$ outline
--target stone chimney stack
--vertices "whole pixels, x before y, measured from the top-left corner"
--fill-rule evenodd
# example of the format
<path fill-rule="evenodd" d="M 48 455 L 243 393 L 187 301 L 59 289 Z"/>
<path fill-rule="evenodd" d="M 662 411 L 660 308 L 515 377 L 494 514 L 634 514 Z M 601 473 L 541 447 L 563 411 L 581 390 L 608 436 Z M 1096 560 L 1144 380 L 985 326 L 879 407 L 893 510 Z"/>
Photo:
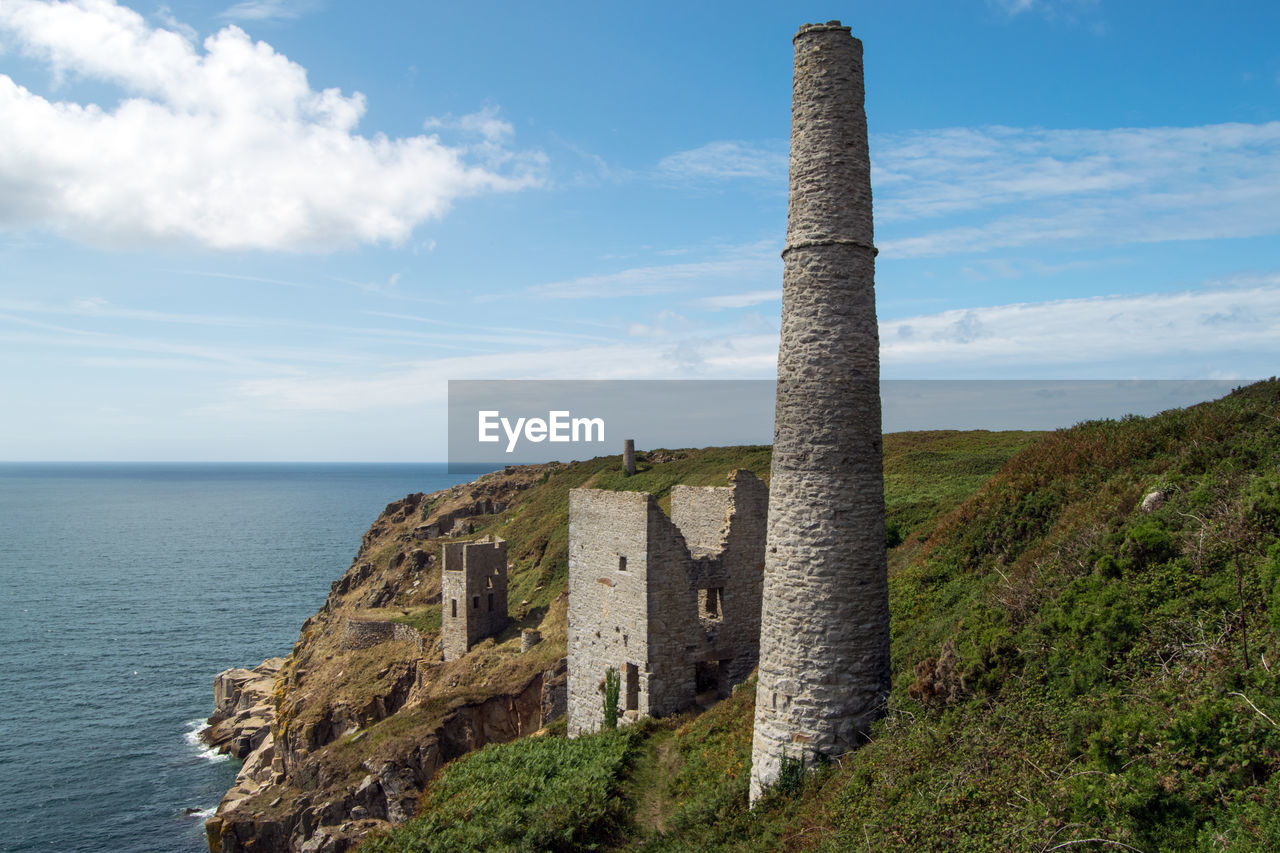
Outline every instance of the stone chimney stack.
<path fill-rule="evenodd" d="M 884 712 L 890 684 L 889 629 L 882 465 L 882 444 L 871 191 L 861 43 L 838 21 L 802 26 L 795 37 L 789 207 L 777 389 L 750 796 L 753 802 L 777 780 L 784 756 L 812 767 L 817 755 L 834 757 L 856 748 L 869 725 Z"/>
<path fill-rule="evenodd" d="M 625 472 L 628 476 L 636 474 L 636 460 L 634 439 L 626 439 L 624 443 L 623 459 Z"/>

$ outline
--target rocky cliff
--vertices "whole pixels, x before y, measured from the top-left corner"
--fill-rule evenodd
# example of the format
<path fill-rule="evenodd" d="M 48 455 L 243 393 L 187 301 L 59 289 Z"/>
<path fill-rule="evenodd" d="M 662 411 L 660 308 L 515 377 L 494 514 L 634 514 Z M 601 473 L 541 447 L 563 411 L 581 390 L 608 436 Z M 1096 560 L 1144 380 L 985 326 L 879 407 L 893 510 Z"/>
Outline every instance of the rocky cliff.
<path fill-rule="evenodd" d="M 215 681 L 217 709 L 206 738 L 245 760 L 240 776 L 207 826 L 211 851 L 345 851 L 374 829 L 398 824 L 415 814 L 424 790 L 442 763 L 485 744 L 562 726 L 565 671 L 569 491 L 579 487 L 650 492 L 668 510 L 674 485 L 723 485 L 727 472 L 740 467 L 767 478 L 771 459 L 768 446 L 651 451 L 638 460 L 636 476 L 626 476 L 619 455 L 563 465 L 516 467 L 431 495 L 415 494 L 389 505 L 366 533 L 350 569 L 334 583 L 321 611 L 305 622 L 293 653 L 251 670 L 228 670 Z M 919 550 L 932 521 L 966 497 L 1035 435 L 937 432 L 885 436 L 886 499 L 889 526 L 906 534 L 903 552 Z M 439 552 L 443 542 L 499 535 L 508 542 L 510 627 L 456 661 L 441 662 Z M 522 632 L 540 630 L 543 642 L 522 644 Z"/>
<path fill-rule="evenodd" d="M 565 602 L 562 585 L 547 582 L 557 569 L 547 563 L 547 542 L 517 535 L 512 554 L 511 627 L 456 661 L 441 662 L 439 553 L 442 542 L 478 536 L 481 529 L 501 535 L 519 512 L 520 496 L 559 466 L 515 466 L 465 485 L 430 494 L 414 494 L 389 505 L 369 529 L 349 570 L 333 584 L 323 608 L 303 624 L 298 642 L 288 657 L 271 659 L 252 670 L 231 669 L 214 679 L 215 711 L 204 734 L 205 741 L 244 761 L 235 783 L 205 827 L 213 853 L 343 853 L 372 829 L 403 822 L 413 815 L 423 789 L 442 763 L 483 745 L 536 732 L 564 715 Z M 538 629 L 546 641 L 521 650 L 521 629 Z"/>

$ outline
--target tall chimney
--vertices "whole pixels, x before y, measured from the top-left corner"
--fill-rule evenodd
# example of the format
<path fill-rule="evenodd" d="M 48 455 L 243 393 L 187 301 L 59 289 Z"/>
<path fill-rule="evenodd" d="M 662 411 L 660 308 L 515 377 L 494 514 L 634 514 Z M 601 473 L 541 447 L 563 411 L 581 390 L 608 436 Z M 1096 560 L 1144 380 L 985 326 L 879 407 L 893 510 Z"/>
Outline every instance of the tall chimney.
<path fill-rule="evenodd" d="M 811 766 L 820 756 L 835 757 L 858 746 L 870 724 L 883 713 L 890 686 L 889 625 L 884 514 L 877 321 L 875 308 L 872 206 L 861 44 L 839 21 L 804 25 L 795 36 L 789 207 L 778 375 L 750 797 L 753 802 L 778 779 L 783 759 Z"/>

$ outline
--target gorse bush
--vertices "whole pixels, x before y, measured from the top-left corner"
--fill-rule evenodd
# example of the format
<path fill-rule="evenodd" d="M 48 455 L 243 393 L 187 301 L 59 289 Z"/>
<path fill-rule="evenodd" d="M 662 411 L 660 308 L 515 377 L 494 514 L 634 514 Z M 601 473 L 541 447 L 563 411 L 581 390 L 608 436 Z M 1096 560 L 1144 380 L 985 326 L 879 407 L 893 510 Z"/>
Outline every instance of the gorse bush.
<path fill-rule="evenodd" d="M 910 438 L 886 453 L 886 493 L 904 541 L 889 558 L 893 685 L 888 715 L 870 729 L 866 744 L 820 772 L 787 769 L 789 797 L 768 797 L 747 808 L 754 692 L 750 683 L 701 716 L 564 743 L 566 765 L 591 764 L 599 792 L 584 809 L 586 832 L 547 834 L 557 820 L 532 820 L 530 837 L 552 849 L 629 849 L 649 851 L 820 850 L 1036 850 L 1247 851 L 1280 849 L 1280 612 L 1280 384 L 1273 380 L 1238 390 L 1219 401 L 1155 416 L 1085 423 L 1026 444 L 992 477 L 981 435 L 946 436 L 947 453 L 933 454 Z M 962 501 L 957 479 L 941 497 L 933 486 L 947 465 L 963 472 L 966 451 L 982 473 Z M 627 755 L 645 755 L 645 782 L 629 779 L 631 760 L 601 758 L 608 737 L 630 738 Z M 529 849 L 524 835 L 489 836 L 452 849 Z M 515 744 L 493 751 L 506 777 L 523 773 Z M 448 832 L 433 792 L 423 817 Z M 1155 488 L 1166 494 L 1163 504 L 1144 513 L 1141 498 Z M 445 769 L 440 785 L 471 763 L 469 758 Z M 541 806 L 515 795 L 528 814 L 547 814 Z M 986 434 L 994 456 L 1003 444 L 999 434 Z"/>
<path fill-rule="evenodd" d="M 424 853 L 496 850 L 536 853 L 596 849 L 608 840 L 619 838 L 626 821 L 626 808 L 619 796 L 619 781 L 633 756 L 638 735 L 625 729 L 581 737 L 572 741 L 556 737 L 525 738 L 500 747 L 490 746 L 455 761 L 432 782 L 421 809 L 420 819 L 360 846 L 363 853 Z"/>

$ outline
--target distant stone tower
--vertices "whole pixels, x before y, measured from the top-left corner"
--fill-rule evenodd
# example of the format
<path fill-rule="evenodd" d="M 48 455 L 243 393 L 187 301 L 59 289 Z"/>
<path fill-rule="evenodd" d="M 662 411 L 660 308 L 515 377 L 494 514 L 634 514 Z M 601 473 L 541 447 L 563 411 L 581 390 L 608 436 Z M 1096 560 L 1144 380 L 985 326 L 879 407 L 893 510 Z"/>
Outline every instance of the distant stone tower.
<path fill-rule="evenodd" d="M 783 755 L 812 764 L 817 754 L 833 757 L 855 748 L 871 722 L 883 714 L 890 684 L 888 611 L 877 324 L 873 290 L 874 259 L 871 193 L 861 43 L 835 21 L 802 26 L 795 38 L 788 231 L 784 257 L 784 285 L 751 782 L 752 801 L 777 780 Z"/>
<path fill-rule="evenodd" d="M 472 542 L 447 543 L 443 546 L 442 563 L 442 624 L 441 631 L 445 661 L 455 660 L 465 654 L 478 641 L 501 631 L 507 624 L 507 543 L 495 536 Z"/>
<path fill-rule="evenodd" d="M 625 473 L 629 476 L 636 474 L 636 460 L 634 439 L 626 439 L 624 443 L 623 461 Z"/>

